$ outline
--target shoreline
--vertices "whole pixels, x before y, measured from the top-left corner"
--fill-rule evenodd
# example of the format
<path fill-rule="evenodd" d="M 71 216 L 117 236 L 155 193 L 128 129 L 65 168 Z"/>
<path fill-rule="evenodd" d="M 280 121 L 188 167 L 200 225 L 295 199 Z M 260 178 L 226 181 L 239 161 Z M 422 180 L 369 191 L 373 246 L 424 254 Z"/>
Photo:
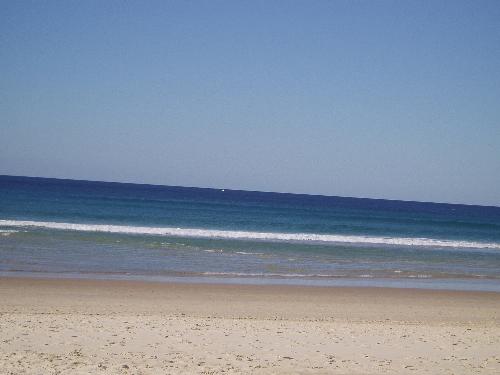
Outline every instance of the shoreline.
<path fill-rule="evenodd" d="M 24 309 L 50 309 L 58 304 L 58 312 L 65 308 L 83 313 L 87 310 L 100 309 L 99 304 L 115 307 L 116 302 L 126 311 L 146 313 L 169 313 L 188 312 L 193 315 L 204 316 L 196 308 L 205 303 L 211 309 L 210 316 L 241 318 L 250 316 L 262 318 L 278 316 L 283 319 L 319 318 L 325 320 L 347 319 L 360 321 L 367 320 L 388 319 L 402 321 L 421 320 L 455 322 L 491 321 L 500 324 L 500 293 L 489 291 L 474 291 L 404 288 L 336 286 L 325 286 L 270 284 L 256 285 L 250 284 L 178 282 L 66 278 L 0 277 L 0 299 L 4 301 L 0 306 L 0 313 L 8 307 L 20 306 Z M 34 295 L 37 303 L 33 304 Z"/>
<path fill-rule="evenodd" d="M 56 279 L 0 277 L 0 367 L 8 373 L 88 373 L 119 374 L 140 373 L 195 374 L 226 373 L 285 374 L 290 373 L 323 374 L 435 373 L 437 367 L 441 373 L 468 374 L 472 373 L 487 374 L 500 371 L 500 356 L 495 349 L 500 346 L 500 293 L 411 289 L 297 286 L 170 283 L 112 280 Z"/>
<path fill-rule="evenodd" d="M 126 281 L 134 282 L 168 284 L 195 284 L 220 285 L 276 286 L 335 288 L 369 288 L 386 289 L 429 290 L 500 293 L 500 280 L 493 278 L 465 278 L 391 277 L 319 277 L 315 278 L 298 276 L 292 277 L 263 276 L 259 277 L 250 276 L 208 275 L 188 276 L 125 274 L 87 273 L 59 273 L 15 271 L 0 271 L 0 278 L 33 279 L 64 280 Z"/>

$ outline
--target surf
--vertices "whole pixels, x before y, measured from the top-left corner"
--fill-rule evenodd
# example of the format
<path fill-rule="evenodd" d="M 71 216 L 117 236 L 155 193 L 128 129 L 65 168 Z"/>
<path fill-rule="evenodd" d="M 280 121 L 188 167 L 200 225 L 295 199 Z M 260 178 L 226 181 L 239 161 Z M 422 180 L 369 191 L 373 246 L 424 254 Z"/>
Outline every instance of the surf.
<path fill-rule="evenodd" d="M 17 228 L 39 228 L 57 230 L 125 234 L 166 236 L 171 237 L 188 237 L 214 239 L 247 240 L 310 243 L 355 244 L 384 245 L 432 247 L 491 249 L 500 249 L 500 243 L 440 239 L 403 237 L 385 237 L 353 235 L 302 233 L 259 232 L 209 229 L 162 227 L 155 227 L 97 224 L 33 221 L 9 220 L 0 220 L 0 227 Z"/>

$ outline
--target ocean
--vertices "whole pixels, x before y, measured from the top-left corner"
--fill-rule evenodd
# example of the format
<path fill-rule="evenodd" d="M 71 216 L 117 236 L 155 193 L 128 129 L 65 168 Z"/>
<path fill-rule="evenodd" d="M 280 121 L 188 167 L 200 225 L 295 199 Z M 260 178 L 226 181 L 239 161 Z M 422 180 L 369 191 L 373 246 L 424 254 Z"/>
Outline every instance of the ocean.
<path fill-rule="evenodd" d="M 500 207 L 495 207 L 327 196 L 117 183 L 6 176 L 0 176 L 0 276 L 65 277 L 220 283 L 289 284 L 326 286 L 361 286 L 500 291 Z"/>

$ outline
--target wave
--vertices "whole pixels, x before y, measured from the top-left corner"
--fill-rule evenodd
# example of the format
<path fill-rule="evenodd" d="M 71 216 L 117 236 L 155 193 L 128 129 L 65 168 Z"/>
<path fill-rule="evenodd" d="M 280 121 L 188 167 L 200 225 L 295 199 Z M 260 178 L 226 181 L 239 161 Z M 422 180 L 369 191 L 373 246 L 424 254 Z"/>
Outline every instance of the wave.
<path fill-rule="evenodd" d="M 307 233 L 280 233 L 202 229 L 163 227 L 153 227 L 97 224 L 85 224 L 35 221 L 0 220 L 0 227 L 30 227 L 62 230 L 124 234 L 158 235 L 163 236 L 204 238 L 246 240 L 255 240 L 289 242 L 334 243 L 385 245 L 462 248 L 493 249 L 500 249 L 500 243 L 423 238 L 401 237 L 382 237 L 355 235 L 321 234 Z"/>
<path fill-rule="evenodd" d="M 291 278 L 341 278 L 347 275 L 338 275 L 316 274 L 301 274 L 279 273 L 254 273 L 232 272 L 204 272 L 200 275 L 207 276 L 232 277 L 262 277 Z"/>
<path fill-rule="evenodd" d="M 14 230 L 0 230 L 0 235 L 4 236 L 8 236 L 14 233 L 18 233 L 18 231 Z"/>
<path fill-rule="evenodd" d="M 239 277 L 248 278 L 252 277 L 267 278 L 267 277 L 272 278 L 320 278 L 337 279 L 342 278 L 363 279 L 367 279 L 376 278 L 376 276 L 371 274 L 364 274 L 358 275 L 354 274 L 350 275 L 346 274 L 308 274 L 286 273 L 255 273 L 233 272 L 204 272 L 200 274 L 204 276 L 225 277 Z M 396 278 L 402 279 L 409 278 L 426 279 L 430 279 L 434 277 L 429 274 L 418 274 L 414 275 L 412 274 L 410 275 L 400 276 Z M 385 277 L 394 279 L 393 276 L 386 275 Z M 380 277 L 384 278 L 384 276 Z"/>

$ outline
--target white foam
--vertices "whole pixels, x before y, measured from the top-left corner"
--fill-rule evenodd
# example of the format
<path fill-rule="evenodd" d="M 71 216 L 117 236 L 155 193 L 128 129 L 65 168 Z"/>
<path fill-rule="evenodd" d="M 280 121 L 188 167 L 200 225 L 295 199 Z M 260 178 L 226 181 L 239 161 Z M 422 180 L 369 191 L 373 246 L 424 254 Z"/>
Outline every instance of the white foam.
<path fill-rule="evenodd" d="M 432 275 L 420 274 L 416 275 L 410 275 L 406 277 L 411 278 L 420 278 L 418 279 L 432 278 Z"/>
<path fill-rule="evenodd" d="M 18 233 L 20 231 L 14 230 L 1 230 L 0 228 L 0 235 L 4 236 L 8 236 L 14 233 Z"/>
<path fill-rule="evenodd" d="M 221 239 L 236 239 L 257 240 L 299 242 L 340 243 L 369 244 L 378 244 L 408 246 L 439 247 L 489 249 L 500 249 L 500 243 L 449 240 L 425 238 L 395 237 L 382 237 L 351 235 L 319 234 L 309 233 L 280 233 L 201 229 L 185 228 L 132 226 L 95 224 L 84 224 L 53 222 L 6 220 L 0 220 L 0 226 L 7 227 L 31 227 L 64 230 L 126 234 L 143 234 L 182 237 L 212 238 Z"/>
<path fill-rule="evenodd" d="M 273 273 L 252 273 L 230 272 L 203 272 L 202 275 L 207 276 L 233 277 L 271 277 L 294 278 L 333 278 L 342 277 L 346 275 L 337 275 L 315 274 L 305 274 Z"/>

